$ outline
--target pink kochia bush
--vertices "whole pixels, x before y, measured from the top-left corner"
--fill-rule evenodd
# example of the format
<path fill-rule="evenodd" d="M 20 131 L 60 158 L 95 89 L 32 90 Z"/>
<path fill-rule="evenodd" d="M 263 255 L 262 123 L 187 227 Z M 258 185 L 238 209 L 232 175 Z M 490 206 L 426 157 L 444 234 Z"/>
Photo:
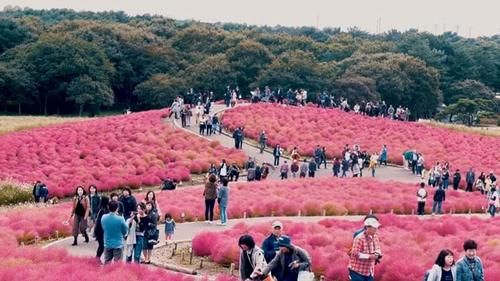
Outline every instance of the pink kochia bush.
<path fill-rule="evenodd" d="M 7 249 L 3 245 L 2 252 L 8 254 L 0 260 L 0 280 L 19 281 L 40 280 L 63 281 L 70 280 L 89 281 L 102 280 L 125 281 L 139 281 L 143 280 L 158 281 L 162 280 L 177 281 L 195 281 L 193 277 L 189 276 L 149 267 L 132 264 L 119 263 L 103 267 L 99 265 L 94 258 L 83 258 L 71 256 L 64 250 L 56 249 L 51 249 L 41 250 L 34 247 L 30 247 Z"/>
<path fill-rule="evenodd" d="M 70 280 L 89 281 L 99 280 L 134 281 L 148 280 L 155 281 L 165 280 L 180 281 L 195 281 L 193 277 L 133 264 L 120 263 L 103 267 L 98 264 L 94 258 L 83 258 L 71 256 L 66 250 L 51 248 L 43 250 L 34 246 L 18 247 L 19 238 L 24 238 L 40 236 L 52 234 L 56 230 L 61 231 L 63 235 L 70 233 L 70 226 L 64 226 L 61 221 L 67 217 L 69 204 L 65 203 L 53 208 L 36 208 L 20 211 L 0 211 L 0 251 L 5 254 L 0 261 L 0 280 L 19 281 L 39 280 L 62 281 Z M 216 281 L 225 281 L 230 280 L 227 276 L 218 276 Z"/>
<path fill-rule="evenodd" d="M 419 152 L 423 153 L 427 168 L 431 167 L 437 161 L 443 162 L 448 160 L 453 171 L 457 168 L 464 172 L 473 166 L 477 174 L 481 171 L 488 172 L 492 170 L 500 175 L 500 138 L 460 132 L 449 129 L 432 127 L 422 124 L 394 121 L 388 119 L 374 118 L 344 112 L 337 109 L 321 109 L 313 107 L 295 107 L 266 104 L 258 104 L 249 106 L 237 107 L 225 112 L 222 119 L 224 126 L 232 131 L 237 127 L 244 126 L 246 136 L 257 140 L 261 130 L 265 130 L 269 144 L 273 146 L 279 144 L 290 152 L 296 145 L 302 155 L 312 155 L 316 145 L 325 146 L 328 157 L 339 156 L 345 144 L 359 144 L 362 150 L 366 150 L 370 153 L 379 152 L 385 143 L 388 148 L 388 160 L 393 163 L 402 164 L 402 153 L 409 149 L 415 149 Z M 462 175 L 462 185 L 464 180 L 465 175 Z"/>
<path fill-rule="evenodd" d="M 229 183 L 230 190 L 228 212 L 229 218 L 242 218 L 245 211 L 248 217 L 285 216 L 296 216 L 300 210 L 301 215 L 311 216 L 322 215 L 352 215 L 373 213 L 388 213 L 392 211 L 397 214 L 412 214 L 417 207 L 416 196 L 418 185 L 398 182 L 381 182 L 369 179 L 359 178 L 340 179 L 333 178 L 299 179 L 291 181 L 272 180 L 248 183 Z M 204 210 L 203 187 L 195 187 L 157 193 L 157 199 L 162 211 L 171 213 L 178 220 L 183 212 L 186 220 L 203 219 Z M 469 193 L 448 189 L 443 207 L 445 212 L 467 213 L 470 209 L 473 212 L 482 212 L 487 200 L 477 192 Z M 433 188 L 427 188 L 429 196 L 425 209 L 427 214 L 431 212 L 432 204 Z"/>
<path fill-rule="evenodd" d="M 449 217 L 426 219 L 419 219 L 415 217 L 402 218 L 392 215 L 380 216 L 382 225 L 378 232 L 382 245 L 383 258 L 382 263 L 376 266 L 374 279 L 382 281 L 393 281 L 397 280 L 414 281 L 422 280 L 425 273 L 433 264 L 440 250 L 448 248 L 454 251 L 456 261 L 463 255 L 463 242 L 468 239 L 474 239 L 479 245 L 478 254 L 482 259 L 486 273 L 485 280 L 498 280 L 500 273 L 498 262 L 500 258 L 500 219 L 484 220 L 477 218 Z M 348 260 L 347 250 L 352 244 L 353 233 L 362 226 L 362 222 L 329 219 L 314 223 L 300 223 L 284 222 L 284 233 L 291 236 L 292 243 L 306 249 L 312 257 L 313 270 L 317 276 L 325 275 L 327 280 L 348 280 L 347 272 Z M 238 263 L 239 248 L 237 242 L 240 235 L 248 233 L 253 235 L 259 246 L 270 233 L 270 222 L 249 226 L 242 222 L 229 230 L 222 232 L 202 232 L 193 239 L 193 248 L 196 255 L 208 256 L 217 263 L 227 264 L 232 262 Z"/>
<path fill-rule="evenodd" d="M 67 236 L 71 234 L 71 222 L 67 225 L 62 223 L 69 218 L 71 207 L 71 203 L 65 203 L 48 207 L 31 207 L 24 209 L 5 210 L 0 212 L 0 226 L 1 226 L 8 230 L 8 234 L 16 238 L 18 243 L 30 244 L 35 242 L 38 239 L 46 239 L 50 237 L 54 238 Z M 6 233 L 0 232 L 4 235 Z"/>
<path fill-rule="evenodd" d="M 0 137 L 0 179 L 11 178 L 25 182 L 32 182 L 39 180 L 47 184 L 51 195 L 64 196 L 72 194 L 77 185 L 96 184 L 100 190 L 109 190 L 125 185 L 134 187 L 159 184 L 163 178 L 169 177 L 179 180 L 188 180 L 191 173 L 200 173 L 208 170 L 210 163 L 218 163 L 223 157 L 229 162 L 236 162 L 242 166 L 246 156 L 238 150 L 224 148 L 217 142 L 210 142 L 185 132 L 163 122 L 162 117 L 169 112 L 163 109 L 113 117 L 100 118 L 87 121 L 58 125 L 9 134 Z"/>

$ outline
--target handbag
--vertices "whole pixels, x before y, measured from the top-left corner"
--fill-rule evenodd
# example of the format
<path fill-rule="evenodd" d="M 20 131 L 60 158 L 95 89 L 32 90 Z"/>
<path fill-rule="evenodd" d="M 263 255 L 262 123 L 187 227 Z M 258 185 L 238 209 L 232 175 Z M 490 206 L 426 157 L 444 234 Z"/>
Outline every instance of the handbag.
<path fill-rule="evenodd" d="M 297 281 L 314 281 L 314 273 L 310 271 L 299 271 Z"/>

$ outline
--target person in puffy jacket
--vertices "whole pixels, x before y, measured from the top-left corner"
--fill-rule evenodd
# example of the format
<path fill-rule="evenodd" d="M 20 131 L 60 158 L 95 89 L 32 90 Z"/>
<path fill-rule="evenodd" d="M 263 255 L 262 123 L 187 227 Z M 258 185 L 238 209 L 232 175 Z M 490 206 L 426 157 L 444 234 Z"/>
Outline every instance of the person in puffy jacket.
<path fill-rule="evenodd" d="M 428 274 L 427 281 L 453 281 L 457 280 L 456 277 L 456 269 L 453 251 L 446 249 L 443 250 L 441 250 L 435 262 L 435 263 L 431 269 Z"/>
<path fill-rule="evenodd" d="M 241 250 L 240 252 L 239 263 L 240 278 L 242 281 L 255 279 L 262 271 L 267 265 L 264 255 L 263 250 L 256 246 L 253 237 L 249 235 L 244 235 L 239 238 L 238 246 L 239 246 Z"/>

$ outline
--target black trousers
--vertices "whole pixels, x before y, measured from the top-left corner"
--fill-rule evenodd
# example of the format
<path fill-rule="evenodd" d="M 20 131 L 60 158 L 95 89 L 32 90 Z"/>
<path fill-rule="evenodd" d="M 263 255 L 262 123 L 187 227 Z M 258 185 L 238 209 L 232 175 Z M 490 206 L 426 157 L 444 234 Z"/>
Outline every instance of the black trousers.
<path fill-rule="evenodd" d="M 274 164 L 275 166 L 279 165 L 279 163 L 280 157 L 278 156 L 274 156 Z"/>
<path fill-rule="evenodd" d="M 208 221 L 213 221 L 214 213 L 215 199 L 205 199 L 205 220 Z"/>
<path fill-rule="evenodd" d="M 425 206 L 425 202 L 418 202 L 417 213 L 419 215 L 424 215 Z"/>
<path fill-rule="evenodd" d="M 104 251 L 104 237 L 97 237 L 96 239 L 98 243 L 98 249 L 97 247 L 96 257 L 100 258 L 102 255 Z"/>

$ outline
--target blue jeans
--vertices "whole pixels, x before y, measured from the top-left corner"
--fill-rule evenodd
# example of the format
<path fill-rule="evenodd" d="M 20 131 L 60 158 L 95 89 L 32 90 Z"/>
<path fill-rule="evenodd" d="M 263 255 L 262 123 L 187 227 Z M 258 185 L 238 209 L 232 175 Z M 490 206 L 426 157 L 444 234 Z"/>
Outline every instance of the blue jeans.
<path fill-rule="evenodd" d="M 144 242 L 144 236 L 138 236 L 137 234 L 136 239 L 136 243 L 134 247 L 134 262 L 139 263 L 140 261 L 142 251 Z"/>
<path fill-rule="evenodd" d="M 449 184 L 449 180 L 447 179 L 443 179 L 443 188 L 446 189 L 448 188 Z"/>
<path fill-rule="evenodd" d="M 227 223 L 227 207 L 220 206 L 220 215 L 221 223 Z"/>
<path fill-rule="evenodd" d="M 374 281 L 374 277 L 372 276 L 365 276 L 358 273 L 354 271 L 350 270 L 349 271 L 349 276 L 351 280 L 352 281 Z"/>
<path fill-rule="evenodd" d="M 436 209 L 439 214 L 442 214 L 442 201 L 434 201 L 433 204 L 432 213 L 436 213 Z"/>

